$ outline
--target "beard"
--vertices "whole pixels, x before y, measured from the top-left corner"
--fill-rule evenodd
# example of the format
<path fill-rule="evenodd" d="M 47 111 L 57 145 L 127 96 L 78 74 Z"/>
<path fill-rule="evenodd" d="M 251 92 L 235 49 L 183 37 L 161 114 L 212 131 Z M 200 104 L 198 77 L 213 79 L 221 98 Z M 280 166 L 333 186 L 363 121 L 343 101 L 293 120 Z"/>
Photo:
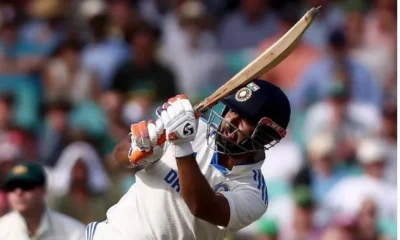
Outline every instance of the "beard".
<path fill-rule="evenodd" d="M 229 127 L 222 127 L 216 134 L 216 146 L 218 151 L 228 155 L 235 155 L 242 154 L 247 152 L 249 148 L 247 146 L 246 148 L 246 143 L 251 141 L 247 139 L 244 140 L 239 143 L 239 130 L 237 129 L 234 130 Z"/>
<path fill-rule="evenodd" d="M 244 151 L 243 149 L 236 145 L 236 143 L 233 143 L 228 140 L 223 136 L 219 134 L 218 135 L 216 141 L 216 146 L 219 152 L 220 152 L 224 154 L 231 155 L 243 153 Z"/>

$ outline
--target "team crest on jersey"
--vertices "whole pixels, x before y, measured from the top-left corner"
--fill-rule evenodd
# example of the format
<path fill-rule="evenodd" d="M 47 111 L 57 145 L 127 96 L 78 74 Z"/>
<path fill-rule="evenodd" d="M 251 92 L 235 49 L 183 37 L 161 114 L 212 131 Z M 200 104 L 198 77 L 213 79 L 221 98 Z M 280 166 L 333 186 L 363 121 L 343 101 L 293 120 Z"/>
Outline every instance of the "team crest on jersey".
<path fill-rule="evenodd" d="M 235 95 L 235 99 L 240 102 L 242 102 L 246 101 L 250 98 L 252 94 L 252 90 L 250 88 L 246 87 L 244 87 L 237 91 Z"/>
<path fill-rule="evenodd" d="M 229 186 L 227 184 L 223 183 L 220 183 L 216 185 L 214 189 L 214 192 L 218 192 L 229 191 Z"/>

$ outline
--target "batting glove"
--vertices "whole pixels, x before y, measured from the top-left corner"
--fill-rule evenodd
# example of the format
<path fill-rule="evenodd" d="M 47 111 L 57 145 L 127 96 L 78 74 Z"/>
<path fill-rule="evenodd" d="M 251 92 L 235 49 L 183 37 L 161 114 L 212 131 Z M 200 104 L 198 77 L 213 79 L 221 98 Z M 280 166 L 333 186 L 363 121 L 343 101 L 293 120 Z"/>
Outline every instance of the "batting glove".
<path fill-rule="evenodd" d="M 194 110 L 190 102 L 185 95 L 180 94 L 170 99 L 160 107 L 156 111 L 159 118 L 162 122 L 165 127 L 167 139 L 171 144 L 172 149 L 175 157 L 181 157 L 189 155 L 193 153 L 193 149 L 191 143 L 195 139 L 197 131 L 197 121 L 194 114 Z"/>
<path fill-rule="evenodd" d="M 145 167 L 158 160 L 163 156 L 164 150 L 164 144 L 160 145 L 157 145 L 157 142 L 161 135 L 164 131 L 164 126 L 162 122 L 158 120 L 155 124 L 153 121 L 144 122 L 146 121 L 142 121 L 131 125 L 131 147 L 128 154 L 128 157 L 133 165 L 136 166 Z M 148 153 L 142 159 L 138 159 L 134 162 L 131 161 L 132 157 L 143 151 Z"/>

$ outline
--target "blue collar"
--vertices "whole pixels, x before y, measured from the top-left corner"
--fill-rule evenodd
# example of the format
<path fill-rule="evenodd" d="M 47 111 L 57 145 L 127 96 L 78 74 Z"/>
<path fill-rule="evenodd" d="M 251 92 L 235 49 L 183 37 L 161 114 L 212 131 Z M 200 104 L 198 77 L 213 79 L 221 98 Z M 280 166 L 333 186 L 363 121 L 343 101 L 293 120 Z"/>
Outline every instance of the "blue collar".
<path fill-rule="evenodd" d="M 229 173 L 230 171 L 226 168 L 220 165 L 219 162 L 219 156 L 218 152 L 214 152 L 214 153 L 211 160 L 211 165 L 215 167 L 218 170 L 225 175 Z"/>
<path fill-rule="evenodd" d="M 231 171 L 226 168 L 223 166 L 219 164 L 219 156 L 218 152 L 214 152 L 214 153 L 211 160 L 211 165 L 221 172 L 222 174 L 226 175 L 230 173 Z M 235 167 L 236 166 L 254 165 L 255 163 L 259 163 L 257 162 L 251 162 L 249 163 L 245 163 L 235 164 L 233 167 L 232 172 Z"/>

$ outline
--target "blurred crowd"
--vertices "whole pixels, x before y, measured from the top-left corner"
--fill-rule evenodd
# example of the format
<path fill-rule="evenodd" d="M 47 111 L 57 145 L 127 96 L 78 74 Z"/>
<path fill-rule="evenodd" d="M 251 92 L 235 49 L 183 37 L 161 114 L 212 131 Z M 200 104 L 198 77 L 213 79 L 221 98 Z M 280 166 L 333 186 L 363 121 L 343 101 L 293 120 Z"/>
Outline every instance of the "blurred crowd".
<path fill-rule="evenodd" d="M 312 7 L 321 6 L 320 14 L 291 55 L 262 78 L 280 86 L 290 97 L 292 108 L 291 122 L 288 136 L 276 146 L 268 151 L 262 170 L 268 186 L 269 206 L 267 213 L 258 221 L 230 238 L 267 240 L 344 239 L 370 240 L 395 239 L 397 235 L 397 90 L 396 53 L 397 5 L 395 0 L 68 0 L 1 0 L 0 5 L 0 178 L 4 178 L 7 171 L 20 161 L 38 162 L 44 166 L 48 176 L 46 199 L 50 207 L 85 223 L 104 219 L 106 210 L 115 203 L 136 180 L 129 170 L 119 168 L 110 155 L 116 143 L 128 134 L 130 124 L 137 121 L 154 118 L 154 109 L 161 103 L 178 93 L 184 93 L 195 103 L 211 93 L 276 41 Z M 11 210 L 5 191 L 0 191 L 0 216 Z"/>

